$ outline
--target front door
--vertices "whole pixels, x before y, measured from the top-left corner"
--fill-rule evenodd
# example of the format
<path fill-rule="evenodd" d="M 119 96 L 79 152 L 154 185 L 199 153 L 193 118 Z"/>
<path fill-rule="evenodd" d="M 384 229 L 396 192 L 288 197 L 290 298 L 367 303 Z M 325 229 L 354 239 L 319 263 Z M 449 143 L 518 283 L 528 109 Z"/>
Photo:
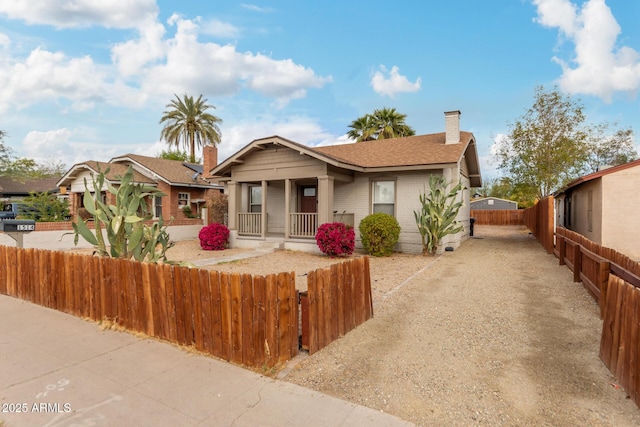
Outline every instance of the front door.
<path fill-rule="evenodd" d="M 300 211 L 302 213 L 317 213 L 317 186 L 313 185 L 314 186 L 309 185 L 309 186 L 301 186 Z"/>
<path fill-rule="evenodd" d="M 315 235 L 317 228 L 317 186 L 313 185 L 304 185 L 299 188 L 300 201 L 299 212 L 293 222 L 291 235 L 299 237 L 312 237 Z"/>

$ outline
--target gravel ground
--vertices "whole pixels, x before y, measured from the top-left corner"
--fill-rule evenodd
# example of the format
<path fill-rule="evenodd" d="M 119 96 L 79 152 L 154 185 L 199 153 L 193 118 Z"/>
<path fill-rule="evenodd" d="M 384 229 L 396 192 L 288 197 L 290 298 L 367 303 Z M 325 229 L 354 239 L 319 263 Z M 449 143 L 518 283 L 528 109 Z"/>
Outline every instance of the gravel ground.
<path fill-rule="evenodd" d="M 549 254 L 523 228 L 477 226 L 475 238 L 468 240 L 457 250 L 436 258 L 399 254 L 384 258 L 371 258 L 371 274 L 375 317 L 312 356 L 298 358 L 293 366 L 286 370 L 284 380 L 392 414 L 421 426 L 467 426 L 471 425 L 516 426 L 640 426 L 640 411 L 621 389 L 599 358 L 599 344 L 602 325 L 597 305 L 580 284 L 573 283 L 570 271 Z M 295 270 L 298 289 L 305 289 L 307 271 L 341 261 L 323 256 L 287 251 L 278 251 L 266 256 L 206 266 L 211 269 L 264 274 Z M 179 242 L 169 253 L 169 259 L 191 261 L 243 253 L 248 250 L 234 249 L 217 252 L 202 251 L 197 242 Z"/>

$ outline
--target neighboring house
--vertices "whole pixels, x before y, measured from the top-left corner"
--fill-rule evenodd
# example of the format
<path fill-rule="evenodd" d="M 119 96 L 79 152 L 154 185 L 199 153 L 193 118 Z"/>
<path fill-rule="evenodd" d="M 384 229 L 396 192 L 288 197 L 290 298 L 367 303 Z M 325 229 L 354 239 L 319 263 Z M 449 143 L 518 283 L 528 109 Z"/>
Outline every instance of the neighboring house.
<path fill-rule="evenodd" d="M 518 206 L 517 202 L 509 200 L 493 197 L 487 197 L 485 198 L 474 198 L 470 203 L 472 210 L 517 210 Z"/>
<path fill-rule="evenodd" d="M 56 184 L 60 177 L 33 179 L 28 179 L 23 181 L 14 179 L 5 175 L 4 177 L 0 177 L 0 197 L 4 202 L 8 202 L 21 200 L 26 197 L 32 192 L 39 193 L 48 192 L 56 194 L 60 191 Z"/>
<path fill-rule="evenodd" d="M 576 179 L 554 194 L 555 198 L 556 224 L 574 231 L 603 246 L 609 247 L 640 261 L 640 222 L 637 215 L 640 210 L 640 159 L 632 162 L 602 170 Z"/>
<path fill-rule="evenodd" d="M 187 218 L 183 211 L 184 207 L 189 206 L 193 214 L 200 216 L 200 210 L 208 199 L 215 193 L 221 193 L 223 186 L 211 182 L 210 175 L 203 175 L 203 170 L 209 170 L 217 164 L 217 149 L 213 147 L 205 147 L 204 156 L 204 166 L 180 161 L 170 160 L 131 154 L 127 154 L 113 158 L 108 162 L 87 161 L 73 165 L 62 178 L 58 181 L 57 185 L 68 190 L 71 212 L 74 216 L 83 205 L 83 194 L 85 190 L 85 180 L 92 191 L 92 177 L 99 172 L 104 172 L 109 168 L 106 178 L 106 183 L 117 187 L 120 183 L 120 178 L 131 165 L 134 171 L 134 182 L 153 186 L 167 195 L 163 197 L 155 197 L 150 203 L 155 217 L 182 219 Z M 106 187 L 102 189 L 103 198 L 111 203 L 114 202 L 113 195 L 106 191 Z"/>
<path fill-rule="evenodd" d="M 354 226 L 359 246 L 358 225 L 364 217 L 374 212 L 384 212 L 394 215 L 402 228 L 397 250 L 404 252 L 421 253 L 422 247 L 413 212 L 420 209 L 419 195 L 428 187 L 429 176 L 433 174 L 444 175 L 447 181 L 462 182 L 466 188 L 461 195 L 464 205 L 457 218 L 464 224 L 464 231 L 446 238 L 443 245 L 456 247 L 468 236 L 470 211 L 469 188 L 482 186 L 475 138 L 471 133 L 459 131 L 460 111 L 445 112 L 445 132 L 433 134 L 322 147 L 310 147 L 276 136 L 255 140 L 231 156 L 210 172 L 224 182 L 229 201 L 228 222 L 231 233 L 230 242 L 232 247 L 249 247 L 262 245 L 264 240 L 273 240 L 286 248 L 318 251 L 314 237 L 319 224 L 338 221 Z"/>

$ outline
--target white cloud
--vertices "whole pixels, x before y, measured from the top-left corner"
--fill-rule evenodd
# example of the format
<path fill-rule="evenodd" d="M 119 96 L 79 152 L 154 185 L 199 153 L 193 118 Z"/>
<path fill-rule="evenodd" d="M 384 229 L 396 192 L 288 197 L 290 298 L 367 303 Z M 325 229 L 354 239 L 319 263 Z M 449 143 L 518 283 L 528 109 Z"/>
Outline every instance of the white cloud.
<path fill-rule="evenodd" d="M 96 64 L 90 56 L 70 58 L 61 52 L 51 52 L 41 48 L 33 50 L 26 59 L 17 59 L 7 55 L 0 55 L 0 114 L 11 106 L 22 108 L 44 100 L 68 99 L 75 110 L 87 110 L 100 103 L 138 108 L 150 97 L 164 99 L 168 96 L 187 92 L 202 93 L 210 97 L 235 94 L 243 88 L 247 88 L 267 97 L 275 98 L 277 106 L 285 106 L 290 100 L 305 97 L 307 89 L 321 87 L 332 78 L 315 75 L 314 70 L 295 63 L 291 59 L 278 60 L 259 54 L 238 52 L 234 46 L 198 42 L 198 20 L 186 20 L 174 14 L 168 22 L 177 28 L 173 38 L 165 39 L 165 26 L 156 22 L 147 22 L 138 28 L 138 38 L 112 46 L 111 64 Z M 6 39 L 0 36 L 0 45 Z"/>
<path fill-rule="evenodd" d="M 142 87 L 146 91 L 164 96 L 168 94 L 188 92 L 201 92 L 211 96 L 232 95 L 245 86 L 265 96 L 276 98 L 282 106 L 293 99 L 304 97 L 308 88 L 319 88 L 332 78 L 317 76 L 312 69 L 296 64 L 290 59 L 278 60 L 259 54 L 237 52 L 235 46 L 199 42 L 197 38 L 199 28 L 196 21 L 183 19 L 174 15 L 168 22 L 177 26 L 175 37 L 167 41 L 166 61 L 150 66 L 142 75 Z"/>
<path fill-rule="evenodd" d="M 269 13 L 273 10 L 270 8 L 260 7 L 256 5 L 252 4 L 246 4 L 244 3 L 240 5 L 244 8 L 244 9 L 256 12 L 263 13 Z"/>
<path fill-rule="evenodd" d="M 120 145 L 114 144 L 107 146 L 102 143 L 96 142 L 91 130 L 85 129 L 72 130 L 64 128 L 48 131 L 31 131 L 25 137 L 20 148 L 20 156 L 30 158 L 39 162 L 60 161 L 69 168 L 74 164 L 83 162 L 88 160 L 107 161 L 116 156 L 131 153 L 154 157 L 167 149 L 167 143 L 160 141 L 156 141 L 152 144 L 147 143 Z"/>
<path fill-rule="evenodd" d="M 0 14 L 5 14 L 8 18 L 22 20 L 29 24 L 40 24 L 49 25 L 59 28 L 69 28 L 86 27 L 97 25 L 112 28 L 135 28 L 142 22 L 153 20 L 157 16 L 158 10 L 155 0 L 74 0 L 52 1 L 12 0 L 0 0 Z"/>
<path fill-rule="evenodd" d="M 240 33 L 239 29 L 233 25 L 216 19 L 211 20 L 202 22 L 200 26 L 203 33 L 212 36 L 222 38 L 226 38 L 230 39 L 237 38 Z"/>
<path fill-rule="evenodd" d="M 219 147 L 219 159 L 222 161 L 242 148 L 253 140 L 276 135 L 293 141 L 301 144 L 313 146 L 326 145 L 332 145 L 344 140 L 340 137 L 336 137 L 325 131 L 318 123 L 307 117 L 296 116 L 290 117 L 285 120 L 272 117 L 262 117 L 252 121 L 233 124 L 226 126 L 222 136 L 222 142 Z"/>
<path fill-rule="evenodd" d="M 397 93 L 406 92 L 415 92 L 421 89 L 421 79 L 419 76 L 414 83 L 410 82 L 407 78 L 399 73 L 399 69 L 397 66 L 393 66 L 389 73 L 384 65 L 381 65 L 379 70 L 375 72 L 371 80 L 371 84 L 375 92 L 384 95 L 392 97 Z"/>
<path fill-rule="evenodd" d="M 61 52 L 51 52 L 41 49 L 35 49 L 24 61 L 11 64 L 4 63 L 0 69 L 0 112 L 6 111 L 11 105 L 20 109 L 41 101 L 63 98 L 70 100 L 72 109 L 79 110 L 86 110 L 91 108 L 97 103 L 119 104 L 126 99 L 134 105 L 139 104 L 144 97 L 134 94 L 129 88 L 118 82 L 109 83 L 107 79 L 107 74 L 102 67 L 96 65 L 90 57 L 68 58 Z"/>
<path fill-rule="evenodd" d="M 116 65 L 121 74 L 126 77 L 140 73 L 144 66 L 149 63 L 161 59 L 165 56 L 167 48 L 163 38 L 166 30 L 162 24 L 155 22 L 147 22 L 138 29 L 139 38 L 114 45 L 111 51 L 111 59 Z"/>
<path fill-rule="evenodd" d="M 8 48 L 10 45 L 10 39 L 6 34 L 2 33 L 0 33 L 0 48 Z"/>
<path fill-rule="evenodd" d="M 569 61 L 556 57 L 552 58 L 562 67 L 563 73 L 558 81 L 561 88 L 567 92 L 594 95 L 610 102 L 615 92 L 636 93 L 640 87 L 640 53 L 627 46 L 617 47 L 616 41 L 622 30 L 604 0 L 589 0 L 578 10 L 574 4 L 568 0 L 532 0 L 538 9 L 537 22 L 546 27 L 557 28 L 575 45 L 575 57 Z"/>

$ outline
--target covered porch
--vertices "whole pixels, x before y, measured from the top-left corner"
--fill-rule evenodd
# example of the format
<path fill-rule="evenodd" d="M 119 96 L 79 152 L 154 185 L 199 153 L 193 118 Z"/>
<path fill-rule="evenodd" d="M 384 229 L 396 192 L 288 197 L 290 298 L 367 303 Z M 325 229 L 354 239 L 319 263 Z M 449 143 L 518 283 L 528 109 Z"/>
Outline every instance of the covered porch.
<path fill-rule="evenodd" d="M 237 238 L 258 239 L 276 238 L 289 239 L 306 239 L 313 241 L 319 225 L 336 220 L 334 213 L 333 202 L 334 177 L 327 175 L 313 178 L 291 178 L 241 182 L 235 181 L 227 182 L 229 201 L 229 229 L 236 234 Z"/>

